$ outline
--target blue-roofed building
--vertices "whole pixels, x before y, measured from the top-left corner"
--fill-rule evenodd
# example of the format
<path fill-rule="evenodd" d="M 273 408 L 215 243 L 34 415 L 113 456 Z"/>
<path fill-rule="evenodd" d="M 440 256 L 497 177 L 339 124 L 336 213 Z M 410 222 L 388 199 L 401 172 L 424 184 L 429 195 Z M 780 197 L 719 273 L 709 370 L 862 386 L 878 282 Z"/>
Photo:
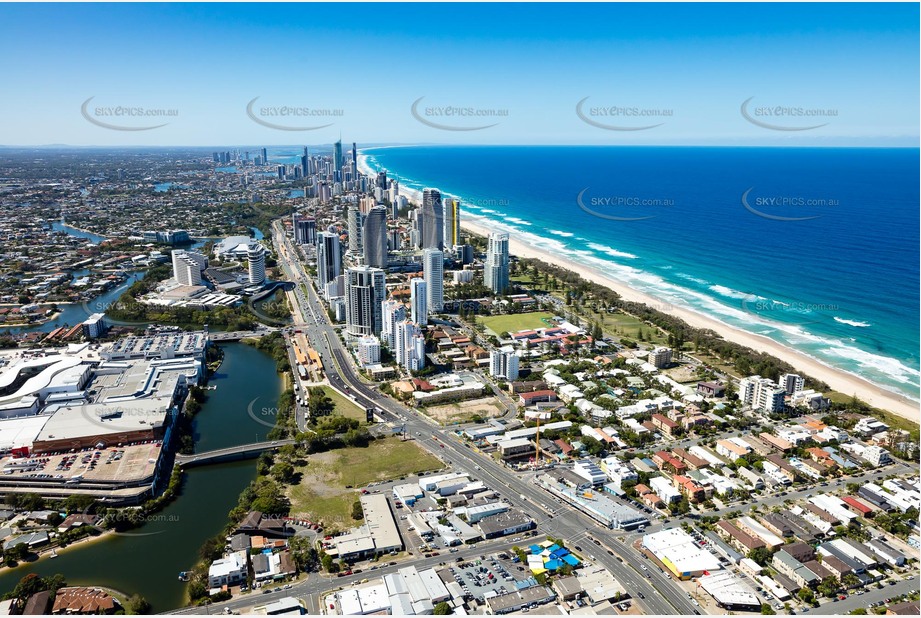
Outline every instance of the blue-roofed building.
<path fill-rule="evenodd" d="M 568 554 L 561 559 L 566 563 L 571 566 L 575 567 L 581 564 L 580 560 L 571 554 Z"/>
<path fill-rule="evenodd" d="M 538 583 L 534 577 L 529 577 L 528 579 L 515 582 L 515 587 L 517 590 L 521 590 L 533 587 L 538 585 Z"/>
<path fill-rule="evenodd" d="M 558 570 L 562 567 L 564 563 L 559 560 L 551 559 L 544 563 L 544 567 L 549 571 L 554 571 Z"/>

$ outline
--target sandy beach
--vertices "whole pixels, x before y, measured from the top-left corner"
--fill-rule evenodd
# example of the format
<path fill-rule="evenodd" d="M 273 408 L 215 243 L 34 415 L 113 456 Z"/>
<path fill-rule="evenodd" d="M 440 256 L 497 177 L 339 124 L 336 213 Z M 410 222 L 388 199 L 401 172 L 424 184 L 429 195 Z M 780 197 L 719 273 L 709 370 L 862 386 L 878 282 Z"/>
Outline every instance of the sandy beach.
<path fill-rule="evenodd" d="M 833 390 L 850 395 L 855 394 L 862 400 L 875 407 L 884 409 L 916 423 L 921 422 L 921 405 L 907 398 L 880 387 L 862 378 L 826 365 L 804 354 L 766 337 L 746 332 L 696 312 L 675 306 L 603 276 L 594 269 L 569 260 L 564 257 L 524 244 L 511 235 L 510 240 L 510 252 L 519 257 L 538 259 L 575 272 L 584 278 L 614 290 L 626 301 L 641 303 L 656 307 L 669 306 L 669 313 L 683 320 L 692 327 L 713 330 L 725 339 L 771 355 L 788 363 L 799 371 L 828 384 Z M 480 222 L 472 223 L 461 215 L 461 228 L 486 237 L 490 230 Z M 412 202 L 420 203 L 420 192 L 400 185 L 400 193 Z M 359 154 L 359 169 L 366 174 L 374 173 L 365 156 Z"/>
<path fill-rule="evenodd" d="M 712 330 L 728 340 L 771 355 L 790 364 L 803 373 L 823 381 L 835 390 L 849 395 L 854 393 L 862 400 L 875 407 L 882 408 L 917 423 L 921 414 L 918 404 L 860 378 L 825 365 L 797 351 L 782 345 L 766 337 L 745 332 L 695 312 L 671 305 L 669 313 L 681 319 L 693 327 Z M 646 294 L 602 276 L 593 269 L 573 262 L 562 257 L 524 244 L 510 236 L 510 252 L 518 257 L 533 258 L 562 267 L 577 273 L 585 279 L 605 286 L 615 291 L 625 300 L 655 306 L 662 306 L 663 302 Z M 491 230 L 481 225 L 462 220 L 462 227 L 474 233 L 485 236 Z"/>

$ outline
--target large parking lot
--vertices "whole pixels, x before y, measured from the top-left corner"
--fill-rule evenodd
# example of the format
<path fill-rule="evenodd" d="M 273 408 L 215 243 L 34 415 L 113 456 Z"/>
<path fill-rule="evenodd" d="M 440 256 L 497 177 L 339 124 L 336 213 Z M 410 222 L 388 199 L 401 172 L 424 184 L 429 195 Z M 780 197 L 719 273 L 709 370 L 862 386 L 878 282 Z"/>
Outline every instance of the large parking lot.
<path fill-rule="evenodd" d="M 440 574 L 445 582 L 455 581 L 461 586 L 464 592 L 480 602 L 487 596 L 499 595 L 514 591 L 516 582 L 527 579 L 530 575 L 525 566 L 511 562 L 514 557 L 510 552 L 482 555 L 478 558 L 459 562 L 449 563 Z"/>

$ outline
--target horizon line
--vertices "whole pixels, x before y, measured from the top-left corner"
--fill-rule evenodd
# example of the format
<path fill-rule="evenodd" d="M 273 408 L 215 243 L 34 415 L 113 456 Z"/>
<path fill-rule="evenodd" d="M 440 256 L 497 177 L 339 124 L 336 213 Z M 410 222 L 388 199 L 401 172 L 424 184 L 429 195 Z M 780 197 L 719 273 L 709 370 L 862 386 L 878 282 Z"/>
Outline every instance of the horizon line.
<path fill-rule="evenodd" d="M 427 142 L 401 143 L 381 142 L 358 147 L 357 151 L 379 148 L 412 147 L 529 147 L 539 148 L 554 147 L 646 148 L 666 147 L 673 148 L 877 148 L 900 149 L 921 149 L 921 143 L 908 145 L 890 144 L 790 144 L 737 144 L 715 143 L 672 143 L 650 144 L 609 144 L 587 143 L 540 143 L 536 144 L 518 143 L 496 144 L 467 144 Z M 306 146 L 332 146 L 337 142 L 323 142 L 311 144 L 299 143 L 287 144 L 249 144 L 197 145 L 179 144 L 157 145 L 106 145 L 92 144 L 88 145 L 74 144 L 0 144 L 0 150 L 19 149 L 151 149 L 183 148 L 190 149 L 233 148 L 302 148 Z"/>

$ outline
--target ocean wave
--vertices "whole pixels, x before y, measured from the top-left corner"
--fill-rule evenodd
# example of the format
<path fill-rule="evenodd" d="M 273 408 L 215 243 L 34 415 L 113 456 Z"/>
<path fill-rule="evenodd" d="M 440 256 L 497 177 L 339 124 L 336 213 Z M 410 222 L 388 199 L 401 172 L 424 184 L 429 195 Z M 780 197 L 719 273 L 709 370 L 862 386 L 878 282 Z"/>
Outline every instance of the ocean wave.
<path fill-rule="evenodd" d="M 918 370 L 907 367 L 896 359 L 864 351 L 855 347 L 843 345 L 834 345 L 819 351 L 825 354 L 838 357 L 852 362 L 865 372 L 870 370 L 875 372 L 899 383 L 909 385 L 916 385 L 921 374 Z"/>
<path fill-rule="evenodd" d="M 514 223 L 516 223 L 521 225 L 532 226 L 532 223 L 526 220 L 514 217 L 506 217 L 506 219 L 504 220 Z"/>
<path fill-rule="evenodd" d="M 630 259 L 637 259 L 636 255 L 620 251 L 607 246 L 594 243 L 589 243 L 588 246 L 593 249 L 611 256 Z"/>
<path fill-rule="evenodd" d="M 677 277 L 697 283 L 701 285 L 710 285 L 710 282 L 700 278 L 684 273 L 676 273 Z"/>
<path fill-rule="evenodd" d="M 861 349 L 853 340 L 817 334 L 810 325 L 782 322 L 746 310 L 740 299 L 768 301 L 765 297 L 746 293 L 687 274 L 672 271 L 667 278 L 609 259 L 613 257 L 638 257 L 629 254 L 619 256 L 609 252 L 617 250 L 562 230 L 547 230 L 537 234 L 512 226 L 509 222 L 522 223 L 513 217 L 501 220 L 506 215 L 495 210 L 479 207 L 468 210 L 468 220 L 492 229 L 514 232 L 520 242 L 560 256 L 569 256 L 571 260 L 589 267 L 606 279 L 628 286 L 674 306 L 690 310 L 732 327 L 768 338 L 785 347 L 803 354 L 826 366 L 866 379 L 889 391 L 917 399 L 917 386 L 921 373 L 898 359 Z M 769 301 L 787 309 L 789 316 L 804 311 L 783 301 Z M 834 317 L 837 322 L 864 329 L 871 324 Z M 703 286 L 698 289 L 671 278 L 673 276 Z M 584 242 L 581 246 L 595 250 L 574 249 L 575 239 Z M 410 183 L 401 183 L 401 189 Z"/>
<path fill-rule="evenodd" d="M 866 322 L 857 321 L 841 318 L 837 316 L 833 316 L 833 319 L 837 322 L 848 325 L 861 328 L 870 327 L 871 325 L 870 323 Z"/>
<path fill-rule="evenodd" d="M 748 293 L 741 292 L 725 286 L 717 284 L 712 284 L 708 289 L 722 296 L 735 299 L 763 300 L 761 297 Z"/>

